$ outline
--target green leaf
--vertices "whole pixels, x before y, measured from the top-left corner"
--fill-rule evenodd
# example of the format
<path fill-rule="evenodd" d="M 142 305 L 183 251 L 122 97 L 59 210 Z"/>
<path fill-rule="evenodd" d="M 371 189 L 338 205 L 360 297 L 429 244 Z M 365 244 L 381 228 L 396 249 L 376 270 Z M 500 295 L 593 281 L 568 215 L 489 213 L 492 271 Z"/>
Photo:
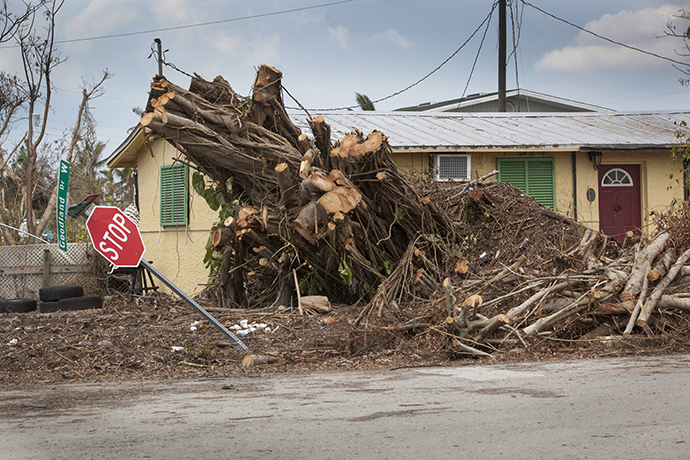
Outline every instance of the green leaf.
<path fill-rule="evenodd" d="M 193 187 L 196 192 L 203 197 L 205 194 L 205 188 L 206 190 L 204 176 L 196 170 L 193 174 L 192 179 Z"/>
<path fill-rule="evenodd" d="M 353 276 L 352 272 L 348 266 L 345 259 L 345 255 L 343 258 L 339 266 L 339 272 L 340 276 L 342 279 L 348 286 L 352 284 Z"/>
<path fill-rule="evenodd" d="M 212 210 L 216 211 L 220 208 L 220 203 L 218 202 L 217 195 L 212 192 L 212 188 L 207 190 L 211 192 L 205 197 L 208 204 L 211 208 Z"/>

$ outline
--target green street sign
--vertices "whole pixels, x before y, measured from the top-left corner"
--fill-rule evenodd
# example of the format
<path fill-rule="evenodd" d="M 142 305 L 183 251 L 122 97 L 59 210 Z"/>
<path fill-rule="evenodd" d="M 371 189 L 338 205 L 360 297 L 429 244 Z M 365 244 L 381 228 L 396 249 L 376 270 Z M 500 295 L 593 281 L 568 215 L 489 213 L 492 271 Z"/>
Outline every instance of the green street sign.
<path fill-rule="evenodd" d="M 60 161 L 58 188 L 57 213 L 57 236 L 59 249 L 66 252 L 67 251 L 66 230 L 66 213 L 68 201 L 69 172 L 70 168 L 70 164 L 64 160 Z"/>

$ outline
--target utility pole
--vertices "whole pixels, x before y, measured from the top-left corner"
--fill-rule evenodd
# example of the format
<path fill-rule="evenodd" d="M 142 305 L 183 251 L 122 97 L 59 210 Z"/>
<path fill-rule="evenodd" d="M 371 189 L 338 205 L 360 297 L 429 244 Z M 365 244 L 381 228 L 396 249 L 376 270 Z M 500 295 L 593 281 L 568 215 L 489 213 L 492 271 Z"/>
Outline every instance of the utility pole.
<path fill-rule="evenodd" d="M 155 37 L 154 41 L 157 45 L 157 54 L 158 70 L 158 74 L 159 76 L 163 76 L 163 72 L 162 65 L 163 61 L 162 54 L 162 44 L 160 39 Z"/>
<path fill-rule="evenodd" d="M 506 0 L 499 0 L 499 40 L 498 63 L 498 112 L 506 112 L 506 48 L 507 44 L 506 21 Z"/>

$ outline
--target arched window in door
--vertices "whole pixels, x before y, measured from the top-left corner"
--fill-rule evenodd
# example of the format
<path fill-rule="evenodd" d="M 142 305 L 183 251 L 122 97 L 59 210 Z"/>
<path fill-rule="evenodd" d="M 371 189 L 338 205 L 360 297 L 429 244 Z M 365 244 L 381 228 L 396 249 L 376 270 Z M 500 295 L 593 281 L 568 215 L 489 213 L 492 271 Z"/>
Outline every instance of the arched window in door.
<path fill-rule="evenodd" d="M 634 185 L 632 178 L 629 173 L 622 169 L 616 168 L 607 172 L 602 179 L 601 186 L 606 187 L 616 187 L 623 186 L 628 187 Z"/>

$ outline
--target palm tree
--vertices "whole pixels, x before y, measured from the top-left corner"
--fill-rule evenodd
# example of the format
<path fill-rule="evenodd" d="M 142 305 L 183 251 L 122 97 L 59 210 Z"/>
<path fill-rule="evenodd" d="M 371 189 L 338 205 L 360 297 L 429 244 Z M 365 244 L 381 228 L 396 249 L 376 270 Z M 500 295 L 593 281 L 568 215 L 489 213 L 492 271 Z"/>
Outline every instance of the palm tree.
<path fill-rule="evenodd" d="M 369 98 L 369 97 L 363 94 L 358 93 L 354 93 L 356 94 L 356 101 L 360 108 L 364 111 L 375 111 L 375 108 L 373 103 Z"/>

